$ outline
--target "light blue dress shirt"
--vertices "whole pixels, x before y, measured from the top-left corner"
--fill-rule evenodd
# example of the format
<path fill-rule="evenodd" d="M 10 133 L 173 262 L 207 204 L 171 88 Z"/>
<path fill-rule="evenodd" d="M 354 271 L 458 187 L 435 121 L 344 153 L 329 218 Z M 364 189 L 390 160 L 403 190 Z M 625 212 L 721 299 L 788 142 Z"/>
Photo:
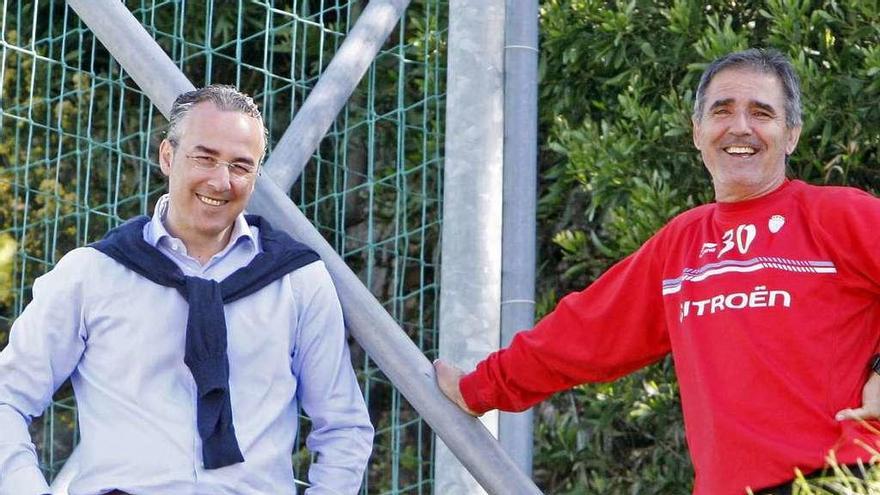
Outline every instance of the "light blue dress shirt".
<path fill-rule="evenodd" d="M 350 361 L 339 302 L 323 262 L 315 262 L 286 275 L 252 295 L 226 305 L 231 399 L 237 437 L 246 462 L 214 470 L 202 468 L 201 443 L 196 427 L 196 387 L 183 360 L 187 304 L 175 289 L 153 284 L 92 248 L 78 248 L 65 255 L 50 272 L 35 281 L 33 300 L 13 325 L 8 346 L 0 354 L 0 495 L 31 495 L 49 492 L 27 429 L 29 422 L 44 411 L 57 388 L 70 376 L 76 394 L 81 441 L 53 487 L 53 494 L 98 495 L 115 488 L 136 495 L 296 494 L 290 457 L 297 432 L 298 405 L 311 417 L 312 427 L 305 444 L 317 456 L 310 468 L 307 495 L 357 493 L 372 446 L 373 430 Z M 202 266 L 187 254 L 183 243 L 169 234 L 162 223 L 168 198 L 161 199 L 143 237 L 172 260 L 187 274 L 220 281 L 260 253 L 258 230 L 238 217 L 228 246 Z"/>

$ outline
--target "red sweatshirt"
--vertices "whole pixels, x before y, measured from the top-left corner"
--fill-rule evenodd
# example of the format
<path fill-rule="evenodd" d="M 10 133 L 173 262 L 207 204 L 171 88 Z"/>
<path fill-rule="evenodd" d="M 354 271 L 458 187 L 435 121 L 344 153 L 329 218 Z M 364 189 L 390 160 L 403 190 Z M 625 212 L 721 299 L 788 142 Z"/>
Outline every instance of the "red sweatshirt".
<path fill-rule="evenodd" d="M 870 358 L 878 350 L 880 306 L 880 200 L 853 188 L 818 187 L 792 180 L 767 196 L 748 201 L 705 205 L 680 214 L 631 255 L 614 266 L 583 291 L 569 295 L 532 330 L 518 333 L 509 347 L 491 354 L 459 383 L 467 405 L 478 413 L 493 409 L 522 410 L 557 392 L 581 383 L 612 380 L 658 360 L 672 351 L 679 382 L 688 443 L 696 474 L 694 495 L 744 494 L 747 486 L 756 490 L 793 479 L 795 466 L 806 472 L 822 467 L 830 449 L 843 464 L 872 456 L 858 441 L 880 450 L 880 423 L 837 422 L 833 416 L 841 409 L 860 406 Z"/>

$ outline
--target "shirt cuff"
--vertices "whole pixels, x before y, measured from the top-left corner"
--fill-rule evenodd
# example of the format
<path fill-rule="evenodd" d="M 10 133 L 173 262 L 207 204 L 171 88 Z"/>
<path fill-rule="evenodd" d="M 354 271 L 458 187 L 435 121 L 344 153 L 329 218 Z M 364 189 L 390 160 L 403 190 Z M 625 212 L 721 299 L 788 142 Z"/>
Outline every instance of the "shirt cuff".
<path fill-rule="evenodd" d="M 0 478 L 0 495 L 40 495 L 50 493 L 50 489 L 42 473 L 38 467 L 34 465 L 27 465 L 8 473 L 4 473 Z"/>
<path fill-rule="evenodd" d="M 490 410 L 494 409 L 492 398 L 493 395 L 486 385 L 482 383 L 476 371 L 468 374 L 462 377 L 459 382 L 459 388 L 463 398 L 469 409 L 480 415 Z"/>

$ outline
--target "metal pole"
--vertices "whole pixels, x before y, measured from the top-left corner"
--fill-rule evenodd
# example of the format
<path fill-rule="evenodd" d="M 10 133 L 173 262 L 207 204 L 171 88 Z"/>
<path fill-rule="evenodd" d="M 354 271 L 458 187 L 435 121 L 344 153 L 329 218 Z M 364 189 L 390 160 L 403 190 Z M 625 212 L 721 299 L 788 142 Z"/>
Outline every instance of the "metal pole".
<path fill-rule="evenodd" d="M 374 59 L 378 51 L 408 6 L 411 0 L 375 0 L 370 2 L 364 10 L 303 104 L 290 125 L 273 149 L 273 153 L 264 167 L 271 178 L 284 190 L 289 190 L 297 179 L 313 153 Z M 272 157 L 283 157 L 284 161 L 277 159 Z"/>
<path fill-rule="evenodd" d="M 534 323 L 536 240 L 537 120 L 538 15 L 538 0 L 509 0 L 506 18 L 504 126 L 505 130 L 504 165 L 501 330 L 503 347 L 507 347 L 518 330 L 531 328 Z M 521 413 L 501 413 L 498 437 L 504 449 L 524 472 L 530 475 L 532 471 L 533 433 L 533 413 L 529 410 Z"/>
<path fill-rule="evenodd" d="M 265 216 L 268 220 L 316 250 L 322 257 L 334 281 L 351 334 L 370 355 L 396 386 L 491 494 L 540 494 L 539 490 L 529 478 L 519 470 L 479 422 L 463 413 L 446 399 L 436 385 L 431 364 L 394 321 L 281 189 L 270 180 L 260 178 L 248 209 Z M 178 93 L 194 88 L 131 14 L 116 0 L 67 0 L 70 5 L 163 113 L 167 117 L 172 102 Z M 160 61 L 154 66 L 130 61 L 139 58 Z"/>
<path fill-rule="evenodd" d="M 488 354 L 498 349 L 501 341 L 501 264 L 504 121 L 504 26 L 505 0 L 450 0 L 448 34 L 446 119 L 443 195 L 442 252 L 439 319 L 439 357 L 469 370 Z M 465 468 L 442 443 L 437 442 L 434 467 L 434 495 L 485 493 Z M 494 433 L 498 433 L 498 411 L 483 415 L 483 424 Z"/>

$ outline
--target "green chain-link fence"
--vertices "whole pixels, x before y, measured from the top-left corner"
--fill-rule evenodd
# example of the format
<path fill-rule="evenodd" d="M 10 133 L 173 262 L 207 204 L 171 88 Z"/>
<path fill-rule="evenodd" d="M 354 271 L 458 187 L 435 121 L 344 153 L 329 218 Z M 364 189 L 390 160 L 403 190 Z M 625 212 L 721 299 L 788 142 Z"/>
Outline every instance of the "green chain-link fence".
<path fill-rule="evenodd" d="M 92 242 L 130 216 L 149 213 L 166 186 L 156 164 L 156 153 L 166 125 L 165 119 L 63 1 L 4 1 L 0 21 L 0 283 L 0 348 L 5 347 L 10 326 L 29 300 L 32 283 L 70 249 Z M 429 358 L 435 352 L 445 65 L 446 1 L 426 0 L 413 2 L 291 192 L 291 196 Z M 125 3 L 193 84 L 230 83 L 253 95 L 262 108 L 272 142 L 279 139 L 360 14 L 367 1 L 293 0 L 282 1 L 138 0 Z M 370 359 L 353 344 L 353 356 L 378 435 L 362 493 L 431 493 L 433 440 L 429 429 Z M 56 474 L 76 443 L 75 406 L 69 386 L 64 385 L 43 417 L 30 427 L 47 477 Z M 294 462 L 297 478 L 303 480 L 310 459 L 302 441 L 309 426 L 304 418 Z"/>

